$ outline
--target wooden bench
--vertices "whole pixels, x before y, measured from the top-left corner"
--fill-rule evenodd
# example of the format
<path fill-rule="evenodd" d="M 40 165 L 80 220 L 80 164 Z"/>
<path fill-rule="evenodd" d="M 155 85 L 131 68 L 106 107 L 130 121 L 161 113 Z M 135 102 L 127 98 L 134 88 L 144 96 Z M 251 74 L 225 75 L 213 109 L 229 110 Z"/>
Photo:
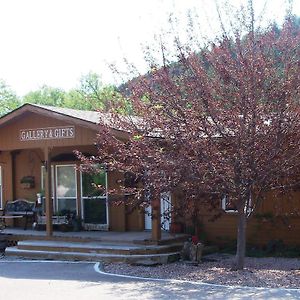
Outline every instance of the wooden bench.
<path fill-rule="evenodd" d="M 58 216 L 54 215 L 53 217 L 52 215 L 52 225 L 58 228 L 62 231 L 68 231 L 68 230 L 70 226 L 70 221 L 68 217 L 64 215 L 65 216 Z M 35 229 L 38 230 L 43 230 L 45 229 L 46 221 L 46 216 L 44 215 L 37 215 L 37 222 L 35 225 Z"/>
<path fill-rule="evenodd" d="M 16 199 L 18 200 L 11 201 L 7 201 L 5 207 L 3 211 L 3 215 L 1 216 L 0 217 L 5 225 L 5 219 L 10 219 L 25 218 L 25 222 L 24 229 L 25 231 L 27 228 L 28 221 L 30 218 L 33 222 L 35 215 L 35 202 L 31 202 L 24 199 Z"/>

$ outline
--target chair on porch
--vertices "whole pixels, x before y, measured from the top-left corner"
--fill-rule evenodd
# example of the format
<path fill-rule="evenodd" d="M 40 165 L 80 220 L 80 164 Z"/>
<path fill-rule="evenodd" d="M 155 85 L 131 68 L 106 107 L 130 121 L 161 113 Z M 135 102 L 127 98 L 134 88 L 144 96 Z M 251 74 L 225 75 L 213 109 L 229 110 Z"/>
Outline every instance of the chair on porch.
<path fill-rule="evenodd" d="M 29 219 L 33 221 L 34 221 L 35 215 L 35 202 L 31 202 L 25 199 L 16 199 L 18 200 L 11 201 L 7 201 L 4 209 L 2 212 L 2 216 L 0 216 L 1 219 L 4 226 L 5 226 L 5 220 L 10 219 L 25 218 L 24 230 L 28 229 L 27 228 L 28 223 Z"/>

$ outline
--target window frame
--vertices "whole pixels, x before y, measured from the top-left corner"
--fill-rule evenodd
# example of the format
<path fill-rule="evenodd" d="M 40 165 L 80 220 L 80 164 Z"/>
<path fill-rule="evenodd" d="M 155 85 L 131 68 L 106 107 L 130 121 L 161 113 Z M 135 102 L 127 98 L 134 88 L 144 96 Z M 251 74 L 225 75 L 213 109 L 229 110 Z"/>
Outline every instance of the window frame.
<path fill-rule="evenodd" d="M 221 203 L 222 211 L 223 209 L 225 213 L 230 213 L 237 214 L 238 212 L 238 210 L 236 209 L 227 209 L 226 206 L 226 200 L 229 196 L 225 194 L 225 195 L 222 196 Z M 250 192 L 249 206 L 247 211 L 247 215 L 248 214 L 252 213 L 253 209 L 252 204 L 252 196 Z"/>
<path fill-rule="evenodd" d="M 80 181 L 81 201 L 81 216 L 84 221 L 85 216 L 84 205 L 84 201 L 87 199 L 95 199 L 104 200 L 106 205 L 106 224 L 101 224 L 99 225 L 109 226 L 109 218 L 108 191 L 108 171 L 104 168 L 102 168 L 105 175 L 105 195 L 91 197 L 85 196 L 83 196 L 83 180 L 84 172 L 82 171 L 79 172 L 80 177 Z M 82 222 L 85 224 L 90 224 L 88 223 Z M 96 164 L 95 167 L 97 167 Z"/>
<path fill-rule="evenodd" d="M 221 202 L 222 210 L 224 210 L 225 213 L 238 213 L 238 210 L 236 209 L 227 209 L 226 201 L 229 197 L 229 196 L 225 194 L 225 195 L 222 196 Z"/>
<path fill-rule="evenodd" d="M 84 172 L 80 170 L 80 179 L 81 195 L 81 199 L 87 199 L 91 198 L 98 199 L 108 199 L 108 172 L 103 168 L 102 168 L 105 175 L 105 193 L 103 195 L 88 197 L 90 196 L 84 196 L 83 189 L 83 177 L 85 172 Z"/>
<path fill-rule="evenodd" d="M 61 212 L 59 210 L 59 203 L 60 199 L 64 199 L 71 200 L 75 199 L 76 210 L 76 214 L 77 216 L 79 212 L 78 209 L 78 190 L 77 183 L 78 185 L 77 179 L 76 164 L 72 163 L 74 164 L 55 164 L 55 204 L 56 208 L 55 212 L 57 213 Z M 58 169 L 61 167 L 72 167 L 74 168 L 75 182 L 75 197 L 67 196 L 69 197 L 59 197 L 57 194 L 58 180 L 59 182 L 58 175 Z"/>

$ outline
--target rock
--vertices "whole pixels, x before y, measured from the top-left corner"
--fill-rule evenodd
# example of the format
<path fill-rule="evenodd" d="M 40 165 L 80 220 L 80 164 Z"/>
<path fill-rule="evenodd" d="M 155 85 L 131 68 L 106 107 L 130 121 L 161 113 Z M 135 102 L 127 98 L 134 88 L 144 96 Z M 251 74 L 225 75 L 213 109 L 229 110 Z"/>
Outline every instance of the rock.
<path fill-rule="evenodd" d="M 203 248 L 203 244 L 201 243 L 197 243 L 196 245 L 192 244 L 191 247 L 190 256 L 190 260 L 193 262 L 199 262 L 197 263 L 201 262 Z"/>
<path fill-rule="evenodd" d="M 198 263 L 201 262 L 202 254 L 203 249 L 204 247 L 202 243 L 198 243 L 195 245 L 190 241 L 188 241 L 184 243 L 183 248 L 181 252 L 181 259 L 184 261 L 189 260 L 189 261 Z"/>
<path fill-rule="evenodd" d="M 197 261 L 200 262 L 201 262 L 202 258 L 202 257 L 204 246 L 202 243 L 198 243 L 197 246 Z"/>
<path fill-rule="evenodd" d="M 191 247 L 192 243 L 191 241 L 187 241 L 183 244 L 183 248 L 180 254 L 181 255 L 181 259 L 185 261 L 188 260 L 190 260 Z"/>
<path fill-rule="evenodd" d="M 197 261 L 197 249 L 196 245 L 192 244 L 190 250 L 190 261 L 195 262 Z"/>

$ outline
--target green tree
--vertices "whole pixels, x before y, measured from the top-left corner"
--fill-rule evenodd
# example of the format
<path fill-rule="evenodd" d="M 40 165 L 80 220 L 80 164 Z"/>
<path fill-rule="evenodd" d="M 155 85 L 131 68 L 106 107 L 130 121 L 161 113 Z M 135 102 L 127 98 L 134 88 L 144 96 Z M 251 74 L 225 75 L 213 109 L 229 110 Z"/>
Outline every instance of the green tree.
<path fill-rule="evenodd" d="M 130 113 L 131 109 L 130 102 L 124 97 L 121 94 L 115 86 L 111 85 L 104 86 L 101 80 L 101 76 L 96 73 L 90 72 L 87 74 L 82 76 L 80 80 L 80 85 L 78 89 L 69 93 L 69 98 L 71 101 L 75 99 L 75 102 L 80 109 L 95 110 L 99 109 L 104 111 L 108 111 L 114 103 L 122 104 L 122 113 Z M 69 102 L 68 102 L 67 106 L 71 106 Z"/>
<path fill-rule="evenodd" d="M 65 91 L 59 88 L 50 87 L 46 85 L 43 85 L 39 90 L 33 91 L 30 92 L 23 97 L 23 102 L 28 103 L 56 106 L 64 106 L 64 104 L 66 93 Z"/>
<path fill-rule="evenodd" d="M 61 107 L 65 107 L 83 110 L 99 110 L 108 111 L 112 104 L 115 103 L 122 104 L 122 109 L 118 110 L 122 113 L 126 113 L 130 112 L 130 102 L 122 96 L 115 86 L 110 85 L 104 86 L 102 83 L 99 75 L 91 72 L 86 75 L 83 75 L 80 80 L 79 87 L 75 89 L 75 88 L 67 92 L 62 89 L 45 85 L 36 91 L 32 91 L 25 95 L 22 100 L 23 103 L 30 103 L 54 106 Z"/>
<path fill-rule="evenodd" d="M 1 116 L 11 111 L 12 110 L 17 108 L 20 104 L 20 102 L 15 92 L 11 90 L 11 88 L 2 80 L 0 80 L 0 116 Z"/>
<path fill-rule="evenodd" d="M 83 75 L 80 79 L 80 85 L 77 91 L 85 101 L 86 102 L 85 104 L 90 106 L 90 108 L 104 108 L 106 100 L 102 98 L 101 92 L 103 84 L 102 84 L 100 76 L 96 73 L 92 72 L 87 73 L 89 74 Z"/>

